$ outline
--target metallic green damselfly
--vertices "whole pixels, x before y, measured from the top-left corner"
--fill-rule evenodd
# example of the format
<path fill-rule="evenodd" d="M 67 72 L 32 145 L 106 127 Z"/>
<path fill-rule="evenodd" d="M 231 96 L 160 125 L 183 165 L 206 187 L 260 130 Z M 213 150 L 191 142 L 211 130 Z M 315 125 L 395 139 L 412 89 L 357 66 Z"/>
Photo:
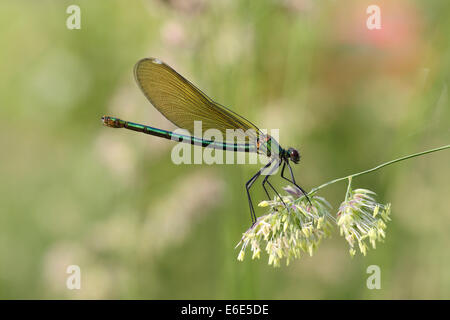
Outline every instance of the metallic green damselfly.
<path fill-rule="evenodd" d="M 266 194 L 270 198 L 266 185 L 270 187 L 278 197 L 282 198 L 268 179 L 282 164 L 281 177 L 293 184 L 300 189 L 309 201 L 307 194 L 296 182 L 290 163 L 290 160 L 296 164 L 300 161 L 300 154 L 295 148 L 283 149 L 277 141 L 269 135 L 262 132 L 257 126 L 228 108 L 215 102 L 190 82 L 166 64 L 158 59 L 152 58 L 146 58 L 137 62 L 134 69 L 135 80 L 144 94 L 154 107 L 158 110 L 170 121 L 180 128 L 188 130 L 190 133 L 194 132 L 194 122 L 201 121 L 202 125 L 202 133 L 209 129 L 215 129 L 220 131 L 225 137 L 229 129 L 245 133 L 238 136 L 236 140 L 228 141 L 207 140 L 193 135 L 186 135 L 177 133 L 119 119 L 111 116 L 103 116 L 102 121 L 106 126 L 114 128 L 123 128 L 167 139 L 198 145 L 203 147 L 240 152 L 254 152 L 269 157 L 269 162 L 254 175 L 245 185 L 249 204 L 252 223 L 257 222 L 250 192 L 252 186 L 265 169 L 269 171 L 262 181 L 262 186 Z M 289 170 L 290 178 L 284 176 L 286 166 Z"/>

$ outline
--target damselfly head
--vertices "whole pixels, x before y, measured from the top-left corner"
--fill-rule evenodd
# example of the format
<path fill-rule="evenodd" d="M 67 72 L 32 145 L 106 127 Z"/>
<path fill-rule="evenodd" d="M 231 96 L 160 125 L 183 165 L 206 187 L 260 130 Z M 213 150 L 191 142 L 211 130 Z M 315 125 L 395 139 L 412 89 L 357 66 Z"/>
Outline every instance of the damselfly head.
<path fill-rule="evenodd" d="M 289 148 L 287 152 L 288 154 L 289 159 L 292 161 L 296 164 L 300 161 L 300 156 L 301 158 L 299 151 L 295 149 L 291 147 L 292 148 Z"/>

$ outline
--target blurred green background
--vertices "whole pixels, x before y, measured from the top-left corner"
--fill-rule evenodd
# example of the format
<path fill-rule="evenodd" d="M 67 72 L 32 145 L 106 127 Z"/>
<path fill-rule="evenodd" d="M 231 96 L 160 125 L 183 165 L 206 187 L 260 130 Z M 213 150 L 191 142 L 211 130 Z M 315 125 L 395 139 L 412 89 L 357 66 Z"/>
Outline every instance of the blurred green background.
<path fill-rule="evenodd" d="M 376 190 L 379 202 L 392 202 L 392 220 L 388 227 L 386 241 L 363 257 L 350 258 L 346 241 L 337 233 L 323 242 L 313 257 L 306 257 L 276 269 L 268 266 L 265 254 L 260 261 L 237 262 L 238 249 L 233 249 L 250 223 L 244 184 L 259 167 L 255 165 L 175 165 L 170 161 L 171 141 L 104 127 L 99 119 L 104 113 L 170 130 L 174 127 L 146 101 L 133 79 L 132 68 L 142 57 L 157 57 L 171 65 L 217 101 L 230 107 L 263 128 L 280 128 L 281 145 L 298 147 L 304 158 L 294 169 L 298 181 L 308 190 L 331 179 L 366 169 L 393 158 L 450 143 L 450 112 L 448 92 L 450 64 L 450 4 L 448 0 L 414 1 L 317 1 L 311 0 L 213 1 L 197 0 L 137 1 L 26 1 L 0 0 L 0 108 L 1 124 L 0 147 L 0 298 L 253 299 L 374 299 L 450 298 L 450 188 L 449 151 L 445 151 L 404 162 L 354 180 L 354 186 Z M 368 30 L 366 8 L 373 3 L 381 6 L 382 30 Z M 66 289 L 66 267 L 73 264 L 81 267 L 81 290 Z M 337 209 L 345 194 L 346 183 L 332 185 L 321 192 Z M 73 3 L 81 7 L 81 30 L 70 30 L 66 28 L 67 7 Z M 366 289 L 367 267 L 374 264 L 381 267 L 381 290 Z M 253 190 L 256 202 L 265 198 L 260 184 Z M 286 185 L 275 178 L 278 188 Z"/>

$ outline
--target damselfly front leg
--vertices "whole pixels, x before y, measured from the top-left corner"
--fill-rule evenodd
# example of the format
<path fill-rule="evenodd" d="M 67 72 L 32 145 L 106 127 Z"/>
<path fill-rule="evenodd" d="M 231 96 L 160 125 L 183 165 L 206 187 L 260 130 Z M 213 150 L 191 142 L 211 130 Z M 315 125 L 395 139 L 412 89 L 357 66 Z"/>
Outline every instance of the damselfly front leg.
<path fill-rule="evenodd" d="M 291 167 L 287 160 L 283 164 L 282 168 L 281 177 L 291 183 L 295 185 L 298 189 L 302 191 L 302 192 L 305 196 L 311 206 L 312 206 L 312 204 L 308 195 L 306 191 L 296 183 L 294 175 Z M 290 172 L 291 178 L 293 180 L 291 180 L 284 176 L 284 172 L 286 165 L 286 163 L 288 167 Z"/>

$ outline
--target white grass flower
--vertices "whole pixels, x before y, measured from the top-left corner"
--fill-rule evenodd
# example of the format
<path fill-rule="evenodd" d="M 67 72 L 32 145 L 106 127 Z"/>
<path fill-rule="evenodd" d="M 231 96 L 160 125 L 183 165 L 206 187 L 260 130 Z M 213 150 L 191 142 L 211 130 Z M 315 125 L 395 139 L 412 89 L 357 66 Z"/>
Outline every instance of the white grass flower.
<path fill-rule="evenodd" d="M 238 257 L 239 262 L 244 259 L 246 249 L 249 245 L 252 252 L 252 259 L 260 258 L 260 254 L 263 248 L 268 255 L 268 264 L 276 267 L 280 266 L 281 260 L 286 259 L 287 266 L 292 259 L 301 257 L 302 252 L 305 252 L 312 256 L 315 250 L 323 238 L 329 236 L 333 219 L 329 212 L 330 206 L 326 200 L 320 197 L 316 196 L 311 197 L 311 204 L 303 197 L 295 199 L 291 196 L 283 197 L 283 202 L 278 198 L 272 201 L 263 201 L 259 205 L 264 207 L 269 206 L 270 208 L 269 214 L 259 217 L 254 225 L 244 233 L 242 238 L 236 247 L 242 245 Z"/>
<path fill-rule="evenodd" d="M 340 178 L 329 181 L 313 189 L 309 193 L 311 204 L 300 189 L 289 186 L 283 189 L 291 195 L 282 199 L 277 198 L 272 201 L 262 201 L 258 206 L 265 207 L 270 207 L 267 215 L 259 217 L 253 226 L 244 233 L 242 238 L 236 247 L 242 245 L 237 260 L 244 260 L 246 247 L 250 245 L 253 259 L 259 258 L 263 247 L 269 257 L 269 265 L 280 266 L 280 261 L 285 257 L 287 265 L 294 258 L 300 258 L 301 252 L 306 252 L 312 255 L 322 239 L 330 235 L 331 221 L 336 222 L 341 232 L 350 246 L 350 255 L 354 256 L 358 249 L 365 256 L 370 244 L 375 250 L 377 241 L 382 241 L 385 237 L 386 224 L 390 220 L 390 204 L 380 204 L 375 201 L 375 192 L 365 189 L 351 190 L 351 183 L 353 178 L 370 173 L 398 162 L 450 148 L 450 144 L 402 157 L 381 164 L 373 168 Z M 346 196 L 337 213 L 337 222 L 328 212 L 331 207 L 324 198 L 316 196 L 317 191 L 327 186 L 348 179 L 348 184 Z"/>
<path fill-rule="evenodd" d="M 337 224 L 340 230 L 340 234 L 344 236 L 350 246 L 350 255 L 353 256 L 357 253 L 355 248 L 359 248 L 360 252 L 365 256 L 370 244 L 375 250 L 377 241 L 382 241 L 385 236 L 386 222 L 390 220 L 390 204 L 385 205 L 376 202 L 374 198 L 375 192 L 365 189 L 350 190 L 350 186 L 347 192 L 346 199 L 340 206 L 337 216 Z"/>

